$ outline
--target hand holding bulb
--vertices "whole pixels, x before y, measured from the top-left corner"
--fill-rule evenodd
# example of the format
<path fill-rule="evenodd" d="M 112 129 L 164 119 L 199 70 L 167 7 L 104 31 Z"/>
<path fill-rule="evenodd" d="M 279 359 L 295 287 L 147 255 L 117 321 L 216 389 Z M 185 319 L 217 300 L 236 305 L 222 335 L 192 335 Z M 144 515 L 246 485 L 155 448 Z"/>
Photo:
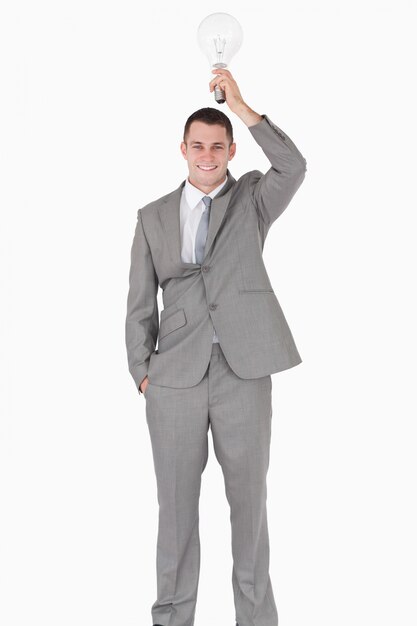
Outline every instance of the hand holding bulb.
<path fill-rule="evenodd" d="M 209 82 L 210 92 L 214 90 L 217 85 L 225 94 L 226 101 L 231 111 L 237 113 L 238 107 L 245 104 L 244 102 L 237 84 L 229 70 L 217 68 L 212 70 L 217 76 Z"/>
<path fill-rule="evenodd" d="M 233 57 L 240 48 L 243 38 L 243 31 L 238 21 L 232 16 L 226 13 L 221 12 L 209 15 L 199 24 L 197 36 L 199 46 L 206 56 L 216 77 L 211 80 L 209 84 L 210 92 L 214 91 L 216 103 L 220 104 L 227 102 L 230 110 L 240 117 L 245 124 L 249 127 L 258 123 L 264 118 L 253 110 L 244 102 L 237 84 L 227 67 Z"/>
<path fill-rule="evenodd" d="M 231 111 L 240 117 L 242 120 L 248 127 L 256 124 L 263 120 L 262 116 L 257 113 L 248 106 L 243 99 L 237 84 L 229 70 L 223 69 L 215 69 L 211 71 L 217 75 L 217 76 L 210 81 L 209 86 L 210 91 L 214 90 L 217 85 L 225 94 L 226 101 Z"/>
<path fill-rule="evenodd" d="M 237 20 L 229 14 L 222 12 L 218 12 L 209 15 L 203 19 L 198 28 L 197 37 L 200 48 L 206 56 L 210 64 L 210 68 L 222 69 L 227 68 L 232 58 L 240 48 L 243 40 L 243 32 L 241 26 Z M 219 104 L 225 103 L 225 94 L 217 84 L 214 90 L 215 101 Z"/>

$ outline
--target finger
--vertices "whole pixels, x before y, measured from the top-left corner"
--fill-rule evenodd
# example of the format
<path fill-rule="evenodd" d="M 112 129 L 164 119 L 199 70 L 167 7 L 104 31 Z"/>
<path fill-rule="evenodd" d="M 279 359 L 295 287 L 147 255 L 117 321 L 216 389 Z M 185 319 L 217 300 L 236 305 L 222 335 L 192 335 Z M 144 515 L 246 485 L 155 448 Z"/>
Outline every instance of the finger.
<path fill-rule="evenodd" d="M 227 77 L 223 74 L 217 73 L 219 72 L 215 72 L 217 75 L 217 77 L 225 78 Z M 213 78 L 212 80 L 214 80 Z"/>
<path fill-rule="evenodd" d="M 226 88 L 226 81 L 222 80 L 224 81 L 217 81 L 212 84 L 211 82 L 210 85 L 210 91 L 213 91 L 216 86 L 223 90 Z"/>
<path fill-rule="evenodd" d="M 229 73 L 228 75 L 222 74 L 218 74 L 218 76 L 214 78 L 213 78 L 211 82 L 214 80 L 219 79 L 219 78 L 223 80 L 227 80 L 233 82 L 235 82 L 233 78 Z"/>
<path fill-rule="evenodd" d="M 231 74 L 228 70 L 222 69 L 215 69 L 211 71 L 213 72 L 211 73 L 216 73 L 216 74 L 225 78 L 227 78 L 227 77 L 231 79 L 233 78 Z"/>
<path fill-rule="evenodd" d="M 220 69 L 218 70 L 216 69 L 211 71 L 213 71 L 213 73 L 217 73 L 218 75 L 225 79 L 230 79 L 228 80 L 234 81 L 234 79 L 230 72 L 228 70 Z"/>
<path fill-rule="evenodd" d="M 220 83 L 221 81 L 226 82 L 228 81 L 228 78 L 224 76 L 220 77 L 218 77 L 211 80 L 209 84 L 210 87 Z"/>

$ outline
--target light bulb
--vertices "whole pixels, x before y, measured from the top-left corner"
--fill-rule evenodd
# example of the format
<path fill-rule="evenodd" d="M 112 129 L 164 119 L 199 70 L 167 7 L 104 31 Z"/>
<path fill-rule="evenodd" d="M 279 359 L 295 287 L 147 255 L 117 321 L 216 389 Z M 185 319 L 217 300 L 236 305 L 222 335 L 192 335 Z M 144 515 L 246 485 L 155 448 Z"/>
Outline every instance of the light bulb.
<path fill-rule="evenodd" d="M 220 12 L 208 15 L 200 24 L 198 28 L 197 39 L 201 49 L 208 59 L 211 68 L 226 68 L 229 64 L 232 58 L 240 48 L 243 40 L 243 31 L 238 21 L 232 16 L 226 13 Z M 216 86 L 214 92 L 215 101 L 220 104 L 225 102 L 225 92 Z"/>

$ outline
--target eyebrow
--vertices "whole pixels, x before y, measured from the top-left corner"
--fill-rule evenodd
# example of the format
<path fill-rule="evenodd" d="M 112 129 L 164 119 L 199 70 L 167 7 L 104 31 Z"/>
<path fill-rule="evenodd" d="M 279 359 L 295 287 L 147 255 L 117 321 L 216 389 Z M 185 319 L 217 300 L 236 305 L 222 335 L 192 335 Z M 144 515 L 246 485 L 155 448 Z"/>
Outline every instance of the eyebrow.
<path fill-rule="evenodd" d="M 226 144 L 223 142 L 214 142 L 210 145 L 220 145 L 224 146 Z M 203 142 L 199 141 L 191 141 L 190 143 L 194 145 L 195 144 L 203 144 Z"/>

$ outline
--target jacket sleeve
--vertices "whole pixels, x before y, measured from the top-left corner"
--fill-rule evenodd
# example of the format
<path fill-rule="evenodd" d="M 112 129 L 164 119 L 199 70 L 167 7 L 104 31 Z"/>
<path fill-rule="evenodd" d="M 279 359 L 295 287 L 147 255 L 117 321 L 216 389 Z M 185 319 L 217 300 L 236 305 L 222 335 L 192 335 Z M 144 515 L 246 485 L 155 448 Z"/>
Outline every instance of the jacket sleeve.
<path fill-rule="evenodd" d="M 258 215 L 267 228 L 278 218 L 288 205 L 303 181 L 307 170 L 306 165 L 306 160 L 290 138 L 263 113 L 263 120 L 248 128 L 255 140 L 260 146 L 271 164 L 271 168 L 264 174 L 257 170 L 249 172 L 249 193 Z"/>
<path fill-rule="evenodd" d="M 150 249 L 143 228 L 141 209 L 138 209 L 137 223 L 131 249 L 131 263 L 129 277 L 129 290 L 127 300 L 127 313 L 125 327 L 125 337 L 129 370 L 141 395 L 139 386 L 147 374 L 150 356 L 155 350 L 159 328 L 159 318 L 157 298 L 158 286 L 158 280 L 153 263 Z"/>

